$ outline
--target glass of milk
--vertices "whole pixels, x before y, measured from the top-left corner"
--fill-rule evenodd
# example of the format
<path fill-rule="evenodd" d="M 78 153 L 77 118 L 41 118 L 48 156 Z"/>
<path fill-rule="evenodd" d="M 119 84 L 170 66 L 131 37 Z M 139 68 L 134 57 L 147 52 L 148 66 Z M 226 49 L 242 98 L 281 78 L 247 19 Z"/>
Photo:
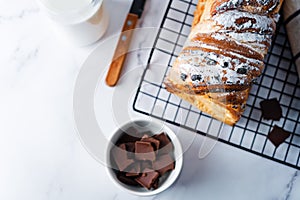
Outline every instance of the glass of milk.
<path fill-rule="evenodd" d="M 40 7 L 44 12 L 51 20 L 50 21 L 55 25 L 53 26 L 61 36 L 65 39 L 78 46 L 83 46 L 88 45 L 93 43 L 102 37 L 106 30 L 108 25 L 108 15 L 105 9 L 105 3 L 101 0 L 37 0 Z"/>

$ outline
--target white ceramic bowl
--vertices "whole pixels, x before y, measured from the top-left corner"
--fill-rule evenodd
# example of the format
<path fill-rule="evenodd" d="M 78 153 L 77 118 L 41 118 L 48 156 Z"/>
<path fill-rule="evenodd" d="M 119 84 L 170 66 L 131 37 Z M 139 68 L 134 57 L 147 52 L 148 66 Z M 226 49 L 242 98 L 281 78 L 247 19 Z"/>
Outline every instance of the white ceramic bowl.
<path fill-rule="evenodd" d="M 171 186 L 176 180 L 180 173 L 182 169 L 183 161 L 182 157 L 183 153 L 181 145 L 175 133 L 165 124 L 149 120 L 142 119 L 140 120 L 134 120 L 126 123 L 118 128 L 112 135 L 110 139 L 110 142 L 107 148 L 106 153 L 106 158 L 107 166 L 106 168 L 110 178 L 118 187 L 132 194 L 140 196 L 148 196 L 157 194 L 165 190 Z M 152 190 L 148 190 L 145 188 L 134 186 L 127 185 L 123 183 L 118 180 L 114 171 L 110 166 L 112 166 L 111 164 L 110 153 L 113 146 L 124 133 L 133 128 L 140 132 L 150 132 L 153 134 L 158 134 L 162 132 L 166 133 L 169 137 L 174 147 L 175 169 L 173 170 L 166 176 L 161 177 L 158 189 Z"/>

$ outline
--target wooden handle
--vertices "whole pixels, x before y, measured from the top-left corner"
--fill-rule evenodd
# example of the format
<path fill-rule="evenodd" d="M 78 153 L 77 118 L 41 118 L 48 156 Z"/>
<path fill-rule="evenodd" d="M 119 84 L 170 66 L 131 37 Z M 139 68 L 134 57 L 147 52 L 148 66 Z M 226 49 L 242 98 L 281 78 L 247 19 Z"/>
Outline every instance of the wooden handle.
<path fill-rule="evenodd" d="M 117 82 L 119 79 L 122 68 L 130 45 L 131 38 L 133 33 L 133 29 L 135 28 L 138 18 L 138 16 L 134 14 L 128 14 L 128 15 L 125 22 L 123 26 L 122 32 L 117 45 L 116 49 L 114 53 L 113 60 L 110 66 L 108 73 L 106 77 L 106 84 L 109 86 L 115 86 Z"/>

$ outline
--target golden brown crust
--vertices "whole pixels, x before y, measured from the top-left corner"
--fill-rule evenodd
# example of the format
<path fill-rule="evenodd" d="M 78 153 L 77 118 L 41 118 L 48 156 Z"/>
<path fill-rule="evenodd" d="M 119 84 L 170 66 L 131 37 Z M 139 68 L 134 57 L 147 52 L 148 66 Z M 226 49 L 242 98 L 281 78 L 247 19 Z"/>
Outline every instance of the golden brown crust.
<path fill-rule="evenodd" d="M 206 0 L 199 0 L 195 11 L 194 12 L 194 17 L 192 25 L 192 28 L 197 24 L 199 23 L 205 7 Z"/>
<path fill-rule="evenodd" d="M 167 91 L 174 94 L 193 105 L 203 112 L 210 114 L 212 117 L 224 122 L 229 125 L 234 125 L 240 118 L 245 108 L 247 100 L 250 90 L 250 88 L 241 91 L 229 92 L 218 92 L 220 93 L 210 92 L 199 94 L 187 93 L 177 89 L 166 81 L 165 84 Z"/>
<path fill-rule="evenodd" d="M 221 88 L 217 88 L 220 90 L 217 92 L 214 91 L 216 90 L 210 90 L 206 92 L 197 93 L 187 89 L 178 87 L 178 86 L 173 84 L 170 80 L 165 80 L 164 84 L 166 89 L 167 90 L 172 93 L 176 93 L 174 92 L 181 93 L 185 93 L 190 95 L 194 95 L 198 96 L 203 95 L 208 95 L 206 96 L 213 99 L 216 101 L 218 101 L 227 104 L 245 104 L 246 101 L 249 93 L 250 88 L 248 87 L 243 90 L 235 91 L 228 92 Z"/>
<path fill-rule="evenodd" d="M 243 113 L 245 106 L 245 104 L 225 104 L 221 102 L 209 97 L 206 93 L 206 95 L 193 95 L 170 90 L 167 91 L 171 92 L 186 101 L 193 105 L 203 112 L 210 114 L 212 117 L 217 119 L 227 124 L 232 126 L 233 125 L 240 119 L 242 113 Z"/>
<path fill-rule="evenodd" d="M 192 104 L 202 111 L 223 122 L 230 125 L 234 125 L 240 118 L 244 110 L 251 86 L 253 80 L 261 74 L 264 67 L 263 60 L 271 43 L 271 38 L 276 26 L 277 15 L 283 0 L 199 0 L 194 16 L 191 32 L 185 46 L 174 63 L 164 82 L 167 90 Z"/>

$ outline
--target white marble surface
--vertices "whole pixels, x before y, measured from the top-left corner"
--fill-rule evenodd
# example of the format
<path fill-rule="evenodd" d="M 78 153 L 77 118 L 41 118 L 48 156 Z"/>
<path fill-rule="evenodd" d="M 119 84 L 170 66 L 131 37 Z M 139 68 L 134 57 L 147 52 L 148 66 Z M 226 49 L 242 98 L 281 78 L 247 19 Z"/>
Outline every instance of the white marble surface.
<path fill-rule="evenodd" d="M 117 189 L 110 181 L 102 165 L 95 160 L 91 156 L 82 145 L 76 133 L 72 108 L 72 98 L 75 81 L 83 62 L 93 50 L 101 41 L 89 47 L 78 48 L 65 44 L 55 37 L 33 0 L 0 0 L 0 89 L 1 93 L 0 104 L 0 199 L 11 200 L 28 199 L 32 200 L 43 199 L 89 199 L 140 199 Z M 299 171 L 248 153 L 223 144 L 218 143 L 210 154 L 202 160 L 198 159 L 199 147 L 204 138 L 184 130 L 180 135 L 183 145 L 191 136 L 196 138 L 184 155 L 184 165 L 183 170 L 177 182 L 168 190 L 156 196 L 148 197 L 144 199 L 170 199 L 174 200 L 189 199 L 261 199 L 265 200 L 286 199 L 300 199 L 300 176 Z M 130 4 L 131 0 L 113 0 L 108 2 L 111 19 L 111 23 L 105 37 L 118 33 Z M 158 26 L 161 15 L 162 4 L 160 0 L 148 0 L 145 12 L 145 18 L 140 22 L 139 27 L 147 27 Z M 147 52 L 138 51 L 129 56 L 124 73 L 130 70 L 130 66 L 143 65 L 146 61 Z M 99 81 L 100 88 L 103 93 L 103 105 L 110 104 L 115 89 L 106 87 L 103 81 Z M 103 129 L 109 131 L 115 128 L 112 119 L 101 123 Z M 97 115 L 99 120 L 111 115 L 108 110 L 98 110 Z M 138 37 L 135 41 L 136 45 L 143 46 L 143 37 Z M 109 53 L 101 56 L 107 57 Z M 119 83 L 125 84 L 126 80 Z"/>

